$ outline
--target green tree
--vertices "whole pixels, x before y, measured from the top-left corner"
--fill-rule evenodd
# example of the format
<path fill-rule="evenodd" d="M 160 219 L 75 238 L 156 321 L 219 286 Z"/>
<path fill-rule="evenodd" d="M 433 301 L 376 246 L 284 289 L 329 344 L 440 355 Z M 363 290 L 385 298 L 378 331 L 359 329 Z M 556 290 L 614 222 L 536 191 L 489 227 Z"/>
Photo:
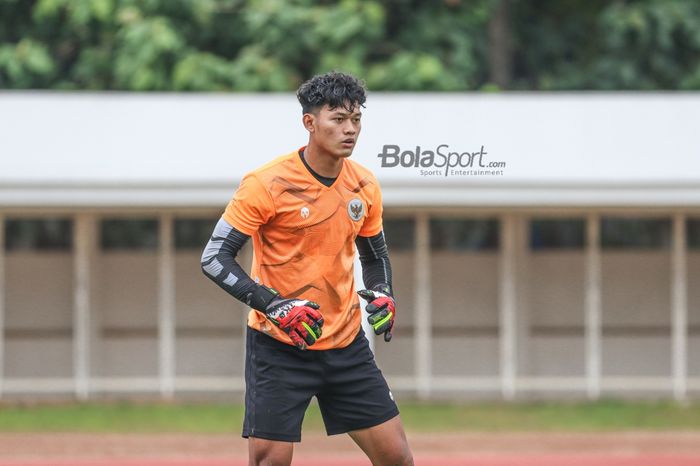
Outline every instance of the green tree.
<path fill-rule="evenodd" d="M 289 91 L 313 74 L 336 69 L 363 76 L 371 90 L 451 91 L 487 89 L 559 90 L 574 89 L 700 89 L 700 3 L 695 0 L 422 0 L 0 0 L 0 88 L 160 91 Z"/>
<path fill-rule="evenodd" d="M 612 2 L 604 0 L 542 0 L 516 2 L 514 6 L 514 35 L 519 38 L 514 52 L 515 58 L 514 87 L 520 89 L 538 89 L 549 90 L 582 89 L 603 90 L 700 89 L 700 2 L 693 0 L 633 0 Z"/>
<path fill-rule="evenodd" d="M 292 89 L 313 74 L 336 68 L 365 76 L 373 89 L 454 90 L 470 88 L 479 85 L 481 40 L 473 33 L 486 24 L 490 0 L 431 2 L 396 0 L 285 1 L 276 0 L 38 0 L 33 2 L 3 0 L 0 8 L 0 86 L 12 88 L 236 91 L 279 91 Z"/>
<path fill-rule="evenodd" d="M 604 89 L 700 89 L 700 1 L 669 0 L 662 2 L 643 2 L 615 3 L 604 10 L 600 18 L 601 29 L 605 32 L 601 53 L 592 63 L 592 75 L 598 87 Z"/>

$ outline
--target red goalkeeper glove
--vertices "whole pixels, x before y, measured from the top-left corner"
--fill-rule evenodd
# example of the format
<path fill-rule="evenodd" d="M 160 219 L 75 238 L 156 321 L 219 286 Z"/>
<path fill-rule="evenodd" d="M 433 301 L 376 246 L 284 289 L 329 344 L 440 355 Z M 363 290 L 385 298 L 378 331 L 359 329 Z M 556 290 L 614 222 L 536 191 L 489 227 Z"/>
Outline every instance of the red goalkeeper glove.
<path fill-rule="evenodd" d="M 359 296 L 369 302 L 365 308 L 369 315 L 367 319 L 372 326 L 376 335 L 384 334 L 384 341 L 389 342 L 392 338 L 392 330 L 394 323 L 396 311 L 395 310 L 395 300 L 391 295 L 389 286 L 385 285 L 377 285 L 371 290 L 361 290 L 357 292 Z"/>
<path fill-rule="evenodd" d="M 287 333 L 296 347 L 303 350 L 312 345 L 321 337 L 324 320 L 321 313 L 317 310 L 321 307 L 313 301 L 296 298 L 282 298 L 277 290 L 264 286 L 260 287 L 268 294 L 269 299 L 261 309 L 269 320 Z"/>

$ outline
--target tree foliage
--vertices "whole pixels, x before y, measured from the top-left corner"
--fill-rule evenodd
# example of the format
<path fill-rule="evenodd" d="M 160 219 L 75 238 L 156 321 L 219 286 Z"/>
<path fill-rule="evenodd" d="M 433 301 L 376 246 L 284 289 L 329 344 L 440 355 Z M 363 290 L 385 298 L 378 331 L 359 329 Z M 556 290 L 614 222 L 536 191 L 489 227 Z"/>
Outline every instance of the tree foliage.
<path fill-rule="evenodd" d="M 696 0 L 287 0 L 0 0 L 0 88 L 162 91 L 289 91 L 311 76 L 334 68 L 360 75 L 372 90 L 454 91 L 497 88 L 491 80 L 494 52 L 507 55 L 509 83 L 498 83 L 508 89 L 700 89 L 700 3 Z M 498 11 L 508 11 L 510 47 L 495 50 L 489 42 L 489 27 Z M 505 1 L 510 8 L 498 10 Z"/>
<path fill-rule="evenodd" d="M 521 18 L 515 24 L 515 33 L 521 44 L 516 53 L 515 88 L 557 90 L 564 89 L 631 90 L 670 89 L 700 89 L 700 2 L 693 0 L 639 0 L 619 1 L 597 0 L 541 0 L 532 2 L 522 1 L 516 3 L 514 18 Z"/>

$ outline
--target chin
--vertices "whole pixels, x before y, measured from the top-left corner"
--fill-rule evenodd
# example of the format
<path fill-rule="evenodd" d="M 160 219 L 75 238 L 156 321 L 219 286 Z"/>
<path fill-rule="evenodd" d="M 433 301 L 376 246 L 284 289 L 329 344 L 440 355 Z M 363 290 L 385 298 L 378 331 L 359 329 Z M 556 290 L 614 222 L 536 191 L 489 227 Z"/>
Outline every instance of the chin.
<path fill-rule="evenodd" d="M 353 152 L 354 148 L 355 147 L 348 149 L 344 148 L 339 150 L 337 154 L 338 157 L 341 158 L 346 158 L 351 156 Z"/>

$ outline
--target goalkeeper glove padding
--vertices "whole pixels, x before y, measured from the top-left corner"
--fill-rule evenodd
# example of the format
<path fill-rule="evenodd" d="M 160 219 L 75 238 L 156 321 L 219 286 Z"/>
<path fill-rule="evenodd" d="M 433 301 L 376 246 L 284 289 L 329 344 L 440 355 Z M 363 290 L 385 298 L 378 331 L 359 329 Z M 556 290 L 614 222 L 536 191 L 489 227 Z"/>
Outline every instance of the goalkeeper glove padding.
<path fill-rule="evenodd" d="M 263 312 L 268 319 L 288 334 L 294 345 L 299 349 L 303 350 L 312 345 L 321 337 L 324 320 L 322 314 L 318 311 L 320 307 L 317 303 L 303 299 L 293 298 L 286 299 L 281 297 L 278 291 L 263 285 L 259 291 L 249 294 L 247 301 L 250 306 Z"/>
<path fill-rule="evenodd" d="M 367 319 L 372 326 L 376 335 L 384 334 L 384 339 L 387 343 L 391 340 L 396 311 L 395 310 L 395 301 L 391 294 L 390 289 L 388 285 L 377 285 L 371 290 L 364 289 L 357 292 L 359 296 L 369 302 L 365 308 L 369 315 Z"/>

